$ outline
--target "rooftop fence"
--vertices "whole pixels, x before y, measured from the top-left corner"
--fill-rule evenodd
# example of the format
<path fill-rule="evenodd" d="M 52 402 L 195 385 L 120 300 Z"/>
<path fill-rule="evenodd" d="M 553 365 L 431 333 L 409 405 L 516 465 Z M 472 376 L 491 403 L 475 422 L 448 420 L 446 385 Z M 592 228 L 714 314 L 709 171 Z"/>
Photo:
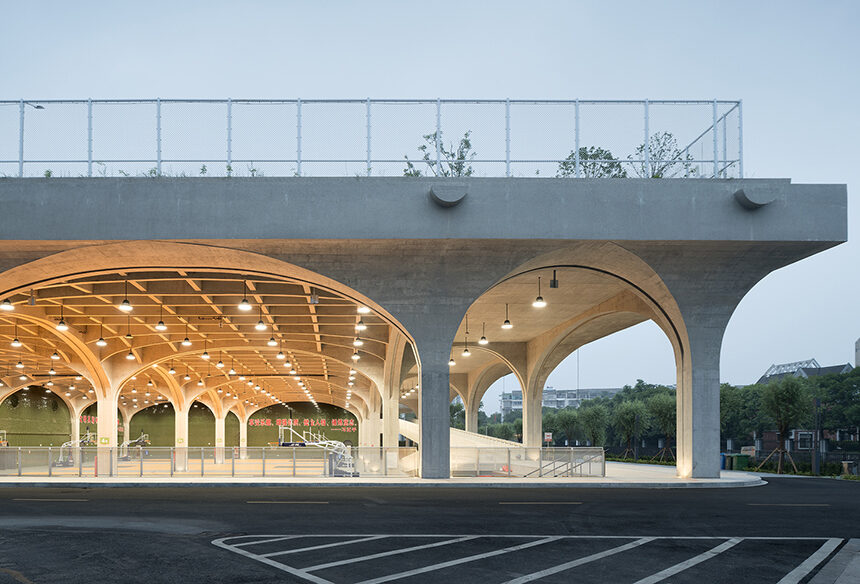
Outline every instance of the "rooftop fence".
<path fill-rule="evenodd" d="M 0 100 L 0 177 L 321 176 L 428 176 L 634 178 L 743 178 L 742 101 L 731 100 L 615 100 L 307 99 L 138 99 L 30 100 Z"/>

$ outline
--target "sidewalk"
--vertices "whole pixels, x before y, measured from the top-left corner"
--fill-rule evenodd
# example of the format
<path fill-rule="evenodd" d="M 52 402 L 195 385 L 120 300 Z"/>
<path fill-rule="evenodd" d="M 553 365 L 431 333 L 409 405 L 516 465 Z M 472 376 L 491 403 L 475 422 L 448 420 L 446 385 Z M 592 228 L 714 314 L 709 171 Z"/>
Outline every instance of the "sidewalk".
<path fill-rule="evenodd" d="M 227 477 L 196 477 L 188 476 L 168 478 L 111 477 L 97 478 L 89 477 L 0 477 L 0 488 L 20 486 L 69 487 L 197 487 L 208 486 L 235 487 L 239 486 L 280 487 L 446 487 L 521 488 L 712 488 L 741 487 L 764 485 L 765 481 L 751 473 L 728 471 L 722 471 L 719 479 L 679 479 L 673 466 L 606 462 L 606 477 L 556 478 L 533 478 L 463 477 L 444 479 L 425 479 L 405 477 L 356 477 L 352 478 L 336 477 L 331 478 L 313 477 L 257 477 L 249 478 Z"/>

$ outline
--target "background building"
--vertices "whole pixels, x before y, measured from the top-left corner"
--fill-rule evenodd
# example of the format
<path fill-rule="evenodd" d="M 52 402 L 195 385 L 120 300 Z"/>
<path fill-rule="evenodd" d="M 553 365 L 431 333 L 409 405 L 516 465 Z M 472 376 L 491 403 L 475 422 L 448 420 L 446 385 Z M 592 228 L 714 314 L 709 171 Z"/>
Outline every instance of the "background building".
<path fill-rule="evenodd" d="M 612 396 L 623 388 L 592 388 L 570 389 L 556 389 L 550 386 L 546 386 L 543 392 L 542 407 L 562 409 L 568 407 L 578 408 L 582 400 Z M 514 390 L 510 392 L 502 392 L 500 400 L 500 407 L 503 417 L 514 411 L 522 411 L 522 390 Z"/>

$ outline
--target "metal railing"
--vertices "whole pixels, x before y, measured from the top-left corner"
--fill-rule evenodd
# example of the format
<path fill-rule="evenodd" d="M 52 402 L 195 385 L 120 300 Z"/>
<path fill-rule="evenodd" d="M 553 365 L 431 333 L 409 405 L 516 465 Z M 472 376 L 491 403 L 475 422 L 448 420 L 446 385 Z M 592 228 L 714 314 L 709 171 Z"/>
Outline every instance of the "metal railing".
<path fill-rule="evenodd" d="M 380 99 L 158 99 L 0 100 L 0 176 L 152 176 L 396 176 L 411 175 L 496 176 L 631 177 L 662 178 L 683 177 L 718 178 L 743 177 L 743 137 L 741 100 L 642 100 Z"/>
<path fill-rule="evenodd" d="M 348 477 L 340 469 L 335 453 L 312 447 L 154 447 L 138 446 L 125 449 L 100 447 L 14 447 L 0 448 L 0 476 L 34 477 L 139 478 L 153 479 L 222 477 L 245 478 L 307 478 Z M 451 476 L 508 477 L 605 477 L 605 460 L 602 448 L 513 448 L 451 447 Z M 350 451 L 354 464 L 354 477 L 418 477 L 420 468 L 418 448 L 413 447 L 352 447 Z"/>

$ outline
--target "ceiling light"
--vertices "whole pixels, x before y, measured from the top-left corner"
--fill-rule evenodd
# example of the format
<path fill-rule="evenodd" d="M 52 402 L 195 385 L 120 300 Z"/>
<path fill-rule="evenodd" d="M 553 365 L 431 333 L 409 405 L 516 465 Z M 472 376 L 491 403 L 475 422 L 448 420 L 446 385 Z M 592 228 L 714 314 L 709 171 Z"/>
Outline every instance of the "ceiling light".
<path fill-rule="evenodd" d="M 487 345 L 489 342 L 486 337 L 485 334 L 485 323 L 486 322 L 482 323 L 482 335 L 478 342 L 479 345 Z"/>
<path fill-rule="evenodd" d="M 67 331 L 69 327 L 63 319 L 62 319 L 56 324 L 56 329 L 60 331 Z"/>
<path fill-rule="evenodd" d="M 449 367 L 452 367 L 456 365 L 456 363 L 452 356 L 448 363 Z"/>
<path fill-rule="evenodd" d="M 197 386 L 203 386 L 204 384 L 203 380 L 201 378 L 199 381 L 198 379 Z"/>
<path fill-rule="evenodd" d="M 201 358 L 205 360 L 209 360 L 210 358 L 210 356 L 207 351 L 205 351 L 201 354 Z"/>
<path fill-rule="evenodd" d="M 364 320 L 360 318 L 358 322 L 356 323 L 355 328 L 356 331 L 363 331 L 367 329 L 367 325 L 362 321 Z"/>
<path fill-rule="evenodd" d="M 220 360 L 216 363 L 216 367 L 220 369 L 221 369 L 224 367 L 224 363 Z"/>
<path fill-rule="evenodd" d="M 14 306 L 11 302 L 9 298 L 5 298 L 1 304 L 0 302 L 0 310 L 7 311 L 14 311 L 15 307 Z"/>
<path fill-rule="evenodd" d="M 239 381 L 244 381 L 246 379 L 244 375 L 241 375 L 238 377 Z"/>
<path fill-rule="evenodd" d="M 356 361 L 360 360 L 360 356 L 356 350 L 351 357 L 352 361 Z"/>
<path fill-rule="evenodd" d="M 350 381 L 349 383 L 348 381 L 348 386 L 350 387 L 354 386 L 354 382 Z"/>
<path fill-rule="evenodd" d="M 52 367 L 49 371 L 49 375 L 56 375 L 56 372 L 54 368 Z"/>
<path fill-rule="evenodd" d="M 502 325 L 501 326 L 502 329 L 509 329 L 513 328 L 513 326 L 510 321 L 509 319 L 508 310 L 508 305 L 506 302 L 505 307 L 505 319 Z"/>
<path fill-rule="evenodd" d="M 467 345 L 462 352 L 461 355 L 464 357 L 468 357 L 472 354 L 471 353 Z"/>
<path fill-rule="evenodd" d="M 262 331 L 266 330 L 267 326 L 266 325 L 262 319 L 261 318 L 255 326 L 255 330 Z"/>
<path fill-rule="evenodd" d="M 23 362 L 19 360 L 17 364 L 16 363 L 16 368 L 21 369 L 25 368 L 24 367 Z"/>
<path fill-rule="evenodd" d="M 133 360 L 136 358 L 130 349 L 127 355 L 126 354 L 126 359 L 129 360 Z"/>
<path fill-rule="evenodd" d="M 100 347 L 103 347 L 107 345 L 107 344 L 106 340 L 102 337 L 101 337 L 96 341 L 96 345 Z"/>
<path fill-rule="evenodd" d="M 297 373 L 298 372 L 294 369 L 291 369 L 290 371 L 290 375 L 296 375 Z"/>
<path fill-rule="evenodd" d="M 18 378 L 22 381 L 26 380 L 27 378 L 27 376 L 26 375 L 22 375 Z"/>
<path fill-rule="evenodd" d="M 191 346 L 192 344 L 192 343 L 188 337 L 185 337 L 181 344 L 183 345 L 181 346 Z"/>
<path fill-rule="evenodd" d="M 371 309 L 363 305 L 359 305 L 357 308 L 357 312 L 360 314 L 367 314 L 371 312 Z"/>
<path fill-rule="evenodd" d="M 277 359 L 278 359 L 282 360 L 286 358 L 285 354 L 281 351 L 279 351 L 279 353 L 277 355 Z"/>
<path fill-rule="evenodd" d="M 189 381 L 191 378 L 189 374 L 187 372 L 183 377 L 183 378 L 185 381 Z"/>
<path fill-rule="evenodd" d="M 75 380 L 78 380 L 79 381 L 83 379 L 81 375 L 77 375 L 76 377 L 75 375 Z"/>
<path fill-rule="evenodd" d="M 164 322 L 160 320 L 157 324 L 156 323 L 155 329 L 159 331 L 163 331 L 167 330 L 167 327 Z"/>
<path fill-rule="evenodd" d="M 152 381 L 150 380 L 148 380 L 146 385 L 149 387 L 153 387 L 154 385 Z"/>
<path fill-rule="evenodd" d="M 348 381 L 354 381 L 356 379 L 354 375 L 350 375 L 348 379 L 350 380 Z"/>
<path fill-rule="evenodd" d="M 252 307 L 248 300 L 246 296 L 247 286 L 245 281 L 243 279 L 243 298 L 238 305 L 238 309 L 242 311 L 250 311 Z"/>
<path fill-rule="evenodd" d="M 217 392 L 219 393 L 223 393 L 223 389 L 222 388 L 218 388 Z"/>
<path fill-rule="evenodd" d="M 351 375 L 355 375 L 357 373 L 356 370 L 355 370 L 351 368 L 349 371 L 350 376 Z"/>
<path fill-rule="evenodd" d="M 15 348 L 18 348 L 22 346 L 22 344 L 18 338 L 16 336 L 11 343 L 11 346 Z"/>
<path fill-rule="evenodd" d="M 171 375 L 175 375 L 176 373 L 176 371 L 172 365 L 171 365 L 169 370 L 168 371 L 169 374 Z"/>
<path fill-rule="evenodd" d="M 236 371 L 231 367 L 232 368 L 228 371 L 228 375 L 232 375 L 231 376 L 236 374 Z"/>
<path fill-rule="evenodd" d="M 271 337 L 267 343 L 267 345 L 273 347 L 278 345 L 277 341 L 273 338 L 275 337 Z"/>
<path fill-rule="evenodd" d="M 137 393 L 136 388 L 132 388 L 131 391 L 132 394 L 136 394 Z"/>
<path fill-rule="evenodd" d="M 535 300 L 532 304 L 533 307 L 538 308 L 544 308 L 547 304 L 541 295 L 541 278 L 539 275 L 538 280 L 538 295 Z"/>
<path fill-rule="evenodd" d="M 53 387 L 54 385 L 53 381 L 50 381 L 50 380 L 45 384 L 49 387 Z"/>

